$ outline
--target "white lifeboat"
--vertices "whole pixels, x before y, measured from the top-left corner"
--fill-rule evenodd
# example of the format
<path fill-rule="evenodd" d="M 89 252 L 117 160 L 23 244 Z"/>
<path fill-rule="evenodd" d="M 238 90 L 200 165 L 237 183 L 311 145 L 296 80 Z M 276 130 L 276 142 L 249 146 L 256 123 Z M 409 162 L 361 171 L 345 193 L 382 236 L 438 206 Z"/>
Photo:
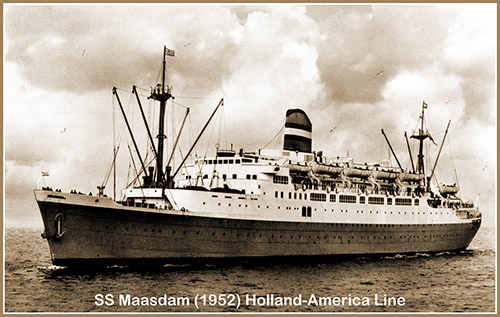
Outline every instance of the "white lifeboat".
<path fill-rule="evenodd" d="M 312 169 L 313 173 L 322 174 L 335 175 L 335 176 L 340 174 L 344 169 L 344 167 L 340 166 L 321 164 L 316 163 L 312 165 Z"/>

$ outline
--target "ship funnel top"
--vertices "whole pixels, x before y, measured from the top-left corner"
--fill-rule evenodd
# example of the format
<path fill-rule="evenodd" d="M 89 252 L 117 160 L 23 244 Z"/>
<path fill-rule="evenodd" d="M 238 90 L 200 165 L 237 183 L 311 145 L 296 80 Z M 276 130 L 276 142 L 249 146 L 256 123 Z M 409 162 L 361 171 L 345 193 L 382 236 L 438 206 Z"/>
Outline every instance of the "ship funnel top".
<path fill-rule="evenodd" d="M 312 149 L 312 125 L 307 115 L 303 110 L 299 109 L 289 109 L 286 113 L 285 129 L 284 134 L 284 145 L 283 150 L 303 152 L 307 153 L 311 153 Z"/>

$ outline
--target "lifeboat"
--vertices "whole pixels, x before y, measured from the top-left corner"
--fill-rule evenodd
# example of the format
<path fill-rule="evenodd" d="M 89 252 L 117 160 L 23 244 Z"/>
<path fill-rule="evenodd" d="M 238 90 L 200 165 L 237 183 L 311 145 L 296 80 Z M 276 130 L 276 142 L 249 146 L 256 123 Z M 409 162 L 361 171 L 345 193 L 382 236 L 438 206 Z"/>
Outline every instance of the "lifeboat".
<path fill-rule="evenodd" d="M 392 171 L 378 170 L 374 170 L 373 172 L 373 176 L 375 179 L 390 180 L 394 180 L 398 177 L 400 173 L 398 172 Z"/>
<path fill-rule="evenodd" d="M 317 164 L 317 163 L 312 165 L 312 169 L 313 173 L 318 174 L 338 175 L 344 170 L 344 168 L 340 166 L 331 165 L 323 164 Z"/>
<path fill-rule="evenodd" d="M 406 181 L 406 182 L 410 181 L 414 181 L 417 182 L 423 180 L 425 176 L 424 174 L 419 174 L 403 172 L 399 174 L 399 177 L 401 181 Z"/>
<path fill-rule="evenodd" d="M 453 195 L 457 194 L 459 190 L 459 186 L 455 184 L 451 185 L 448 185 L 442 184 L 438 186 L 439 192 L 444 196 L 449 195 Z"/>
<path fill-rule="evenodd" d="M 308 165 L 292 164 L 286 164 L 285 167 L 289 168 L 290 172 L 295 173 L 307 173 L 311 171 L 312 169 L 312 167 Z"/>
<path fill-rule="evenodd" d="M 373 170 L 366 169 L 354 167 L 348 167 L 343 170 L 345 176 L 349 177 L 366 178 L 367 178 L 372 175 L 373 171 Z"/>

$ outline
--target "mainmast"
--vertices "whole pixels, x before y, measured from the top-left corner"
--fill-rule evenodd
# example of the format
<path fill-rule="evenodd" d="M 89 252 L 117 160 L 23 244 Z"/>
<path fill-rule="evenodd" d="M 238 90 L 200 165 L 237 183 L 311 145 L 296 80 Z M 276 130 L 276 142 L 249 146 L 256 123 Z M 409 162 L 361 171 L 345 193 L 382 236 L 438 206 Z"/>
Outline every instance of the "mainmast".
<path fill-rule="evenodd" d="M 425 139 L 430 135 L 424 131 L 424 111 L 427 107 L 428 105 L 423 101 L 421 114 L 419 118 L 421 121 L 421 126 L 417 135 L 412 135 L 411 138 L 418 139 L 419 141 L 419 150 L 417 164 L 417 172 L 420 174 L 425 174 L 424 165 L 423 144 Z"/>
<path fill-rule="evenodd" d="M 155 186 L 165 187 L 165 181 L 163 175 L 163 163 L 164 141 L 166 137 L 164 133 L 165 127 L 164 128 L 165 120 L 166 103 L 168 99 L 174 98 L 171 94 L 171 87 L 165 86 L 166 68 L 166 56 L 175 56 L 175 52 L 166 48 L 164 45 L 163 61 L 162 68 L 162 82 L 153 89 L 149 98 L 151 98 L 160 102 L 160 106 L 159 125 L 157 139 L 158 137 L 158 143 L 157 150 L 158 148 L 157 158 L 156 162 L 157 162 L 155 182 Z M 170 171 L 167 166 L 167 173 L 169 174 Z"/>

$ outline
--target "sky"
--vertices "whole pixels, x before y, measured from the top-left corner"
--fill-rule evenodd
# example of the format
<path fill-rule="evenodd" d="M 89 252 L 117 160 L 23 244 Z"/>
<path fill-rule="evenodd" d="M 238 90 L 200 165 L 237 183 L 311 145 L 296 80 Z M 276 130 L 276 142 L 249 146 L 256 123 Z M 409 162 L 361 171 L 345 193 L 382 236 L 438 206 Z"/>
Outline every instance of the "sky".
<path fill-rule="evenodd" d="M 135 131 L 144 158 L 147 148 L 146 132 L 134 97 L 131 93 L 132 85 L 138 85 L 142 103 L 149 119 L 157 118 L 158 107 L 147 99 L 150 87 L 158 84 L 164 44 L 176 54 L 167 60 L 167 81 L 175 98 L 167 110 L 167 157 L 188 106 L 191 113 L 178 144 L 184 154 L 221 98 L 225 101 L 193 153 L 199 156 L 210 155 L 218 142 L 222 148 L 254 150 L 279 146 L 274 138 L 281 129 L 287 108 L 302 108 L 313 123 L 313 151 L 322 150 L 326 156 L 351 156 L 357 162 L 377 162 L 389 158 L 388 146 L 380 131 L 384 129 L 404 168 L 411 166 L 403 132 L 412 135 L 425 100 L 426 105 L 426 125 L 437 144 L 441 143 L 448 120 L 452 122 L 436 171 L 437 182 L 455 183 L 457 177 L 463 199 L 475 201 L 478 197 L 486 226 L 495 223 L 496 205 L 496 49 L 497 29 L 496 4 L 320 5 L 114 5 L 60 5 L 4 4 L 4 94 L 3 99 L 5 216 L 6 226 L 43 226 L 32 193 L 43 171 L 51 175 L 43 180 L 50 187 L 94 193 L 106 178 L 113 155 L 113 145 L 121 144 L 117 160 L 117 192 L 134 175 L 129 160 L 132 147 L 111 87 L 117 87 L 119 96 Z M 434 164 L 439 146 L 430 144 L 426 156 L 426 169 Z M 113 181 L 108 180 L 105 192 L 113 196 Z M 173 164 L 179 164 L 180 153 L 176 152 Z"/>

